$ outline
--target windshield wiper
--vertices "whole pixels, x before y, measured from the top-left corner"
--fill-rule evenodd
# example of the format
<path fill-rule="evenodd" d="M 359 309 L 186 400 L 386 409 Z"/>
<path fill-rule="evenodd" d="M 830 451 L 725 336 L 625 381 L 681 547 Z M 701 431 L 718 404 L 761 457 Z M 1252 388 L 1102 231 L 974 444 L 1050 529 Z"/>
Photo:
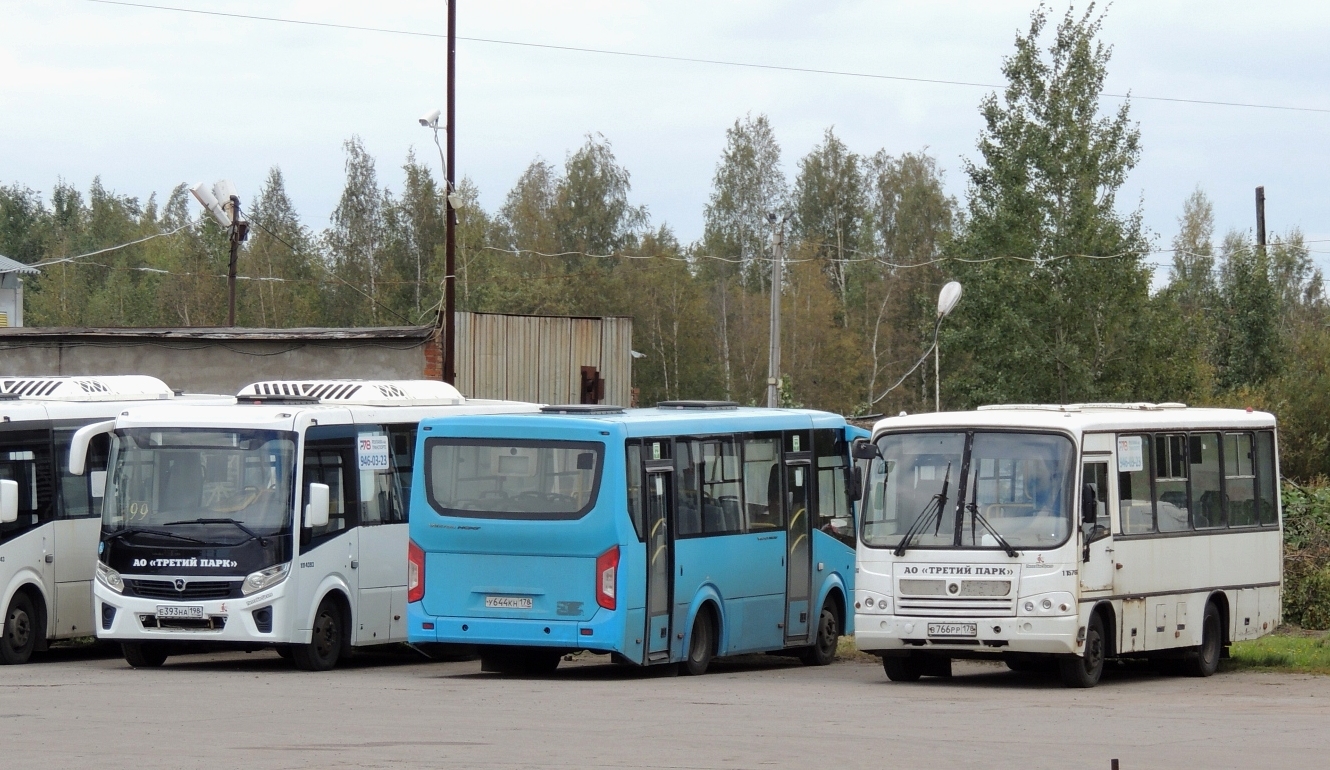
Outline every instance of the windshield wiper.
<path fill-rule="evenodd" d="M 199 518 L 192 520 L 183 520 L 168 522 L 162 526 L 168 526 L 190 524 L 231 524 L 238 528 L 252 539 L 257 539 L 261 547 L 267 547 L 268 543 L 267 539 L 254 531 L 242 522 L 232 518 Z"/>
<path fill-rule="evenodd" d="M 899 557 L 904 555 L 912 539 L 926 528 L 935 518 L 935 536 L 940 530 L 941 518 L 947 499 L 951 463 L 948 463 L 942 487 L 939 493 L 933 496 L 908 530 L 894 551 L 895 556 Z"/>
<path fill-rule="evenodd" d="M 104 540 L 109 541 L 136 534 L 146 534 L 196 543 L 203 544 L 203 541 L 198 539 L 173 533 L 138 527 L 128 527 L 109 535 L 105 536 Z"/>
<path fill-rule="evenodd" d="M 973 501 L 965 506 L 971 514 L 972 519 L 971 534 L 973 543 L 974 539 L 974 522 L 978 522 L 997 542 L 1003 549 L 1009 557 L 1016 557 L 1017 553 L 1015 550 L 979 511 L 977 506 Z"/>

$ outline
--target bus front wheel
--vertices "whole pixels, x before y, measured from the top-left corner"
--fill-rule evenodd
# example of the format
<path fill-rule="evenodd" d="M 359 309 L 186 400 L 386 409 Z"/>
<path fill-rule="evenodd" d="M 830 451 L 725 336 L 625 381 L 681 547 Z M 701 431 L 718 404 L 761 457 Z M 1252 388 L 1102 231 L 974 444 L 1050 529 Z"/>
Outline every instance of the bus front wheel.
<path fill-rule="evenodd" d="M 826 666 L 833 662 L 836 656 L 839 642 L 840 628 L 836 612 L 829 602 L 822 607 L 819 621 L 817 634 L 814 645 L 803 651 L 800 656 L 801 661 L 806 665 Z"/>
<path fill-rule="evenodd" d="M 148 642 L 140 643 L 134 643 L 126 642 L 121 644 L 123 657 L 132 668 L 154 668 L 162 666 L 168 657 L 168 651 L 165 644 Z"/>
<path fill-rule="evenodd" d="M 36 614 L 31 600 L 27 593 L 19 591 L 14 596 L 6 609 L 0 634 L 0 662 L 7 664 L 22 664 L 28 661 L 36 645 L 39 631 L 37 627 Z"/>
<path fill-rule="evenodd" d="M 1188 674 L 1199 677 L 1207 677 L 1213 675 L 1217 670 L 1222 653 L 1222 632 L 1220 614 L 1214 603 L 1210 602 L 1206 604 L 1202 624 L 1202 641 L 1200 646 L 1185 659 L 1185 669 Z"/>
<path fill-rule="evenodd" d="M 704 674 L 708 667 L 714 654 L 715 644 L 715 633 L 710 613 L 704 608 L 696 617 L 690 638 L 687 657 L 685 663 L 687 674 L 696 676 Z"/>
<path fill-rule="evenodd" d="M 1065 686 L 1071 688 L 1091 688 L 1098 684 L 1104 669 L 1106 645 L 1102 618 L 1096 613 L 1091 616 L 1087 625 L 1083 656 L 1067 655 L 1059 659 L 1061 681 Z"/>
<path fill-rule="evenodd" d="M 309 671 L 327 671 L 335 667 L 341 654 L 345 632 L 341 612 L 337 604 L 326 598 L 320 604 L 314 620 L 311 641 L 306 644 L 295 645 L 292 649 L 292 659 L 298 669 Z"/>
<path fill-rule="evenodd" d="M 903 656 L 884 656 L 882 660 L 884 671 L 889 680 L 896 682 L 913 682 L 919 680 L 925 671 L 922 660 L 914 655 L 908 654 Z"/>

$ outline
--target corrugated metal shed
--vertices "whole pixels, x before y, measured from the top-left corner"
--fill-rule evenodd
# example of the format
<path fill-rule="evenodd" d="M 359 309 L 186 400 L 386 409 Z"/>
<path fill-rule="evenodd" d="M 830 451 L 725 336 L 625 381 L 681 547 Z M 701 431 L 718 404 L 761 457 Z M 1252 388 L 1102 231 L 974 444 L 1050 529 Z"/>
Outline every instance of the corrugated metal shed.
<path fill-rule="evenodd" d="M 466 396 L 532 401 L 544 403 L 580 403 L 583 367 L 593 367 L 604 381 L 603 403 L 629 406 L 632 400 L 631 369 L 632 317 L 555 317 L 459 312 L 457 316 L 457 386 Z"/>

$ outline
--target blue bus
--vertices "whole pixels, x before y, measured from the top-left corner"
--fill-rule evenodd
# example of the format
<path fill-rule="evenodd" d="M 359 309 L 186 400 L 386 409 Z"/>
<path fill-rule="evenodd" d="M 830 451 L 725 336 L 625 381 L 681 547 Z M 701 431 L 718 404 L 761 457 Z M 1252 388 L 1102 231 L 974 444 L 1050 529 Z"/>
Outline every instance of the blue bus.
<path fill-rule="evenodd" d="M 832 662 L 840 633 L 852 632 L 856 490 L 851 443 L 869 435 L 833 414 L 809 410 L 742 408 L 732 403 L 685 401 L 632 410 L 601 406 L 550 406 L 539 414 L 468 417 L 421 421 L 414 472 L 408 547 L 408 638 L 413 644 L 476 644 L 485 671 L 532 673 L 553 671 L 567 652 L 609 653 L 619 663 L 681 665 L 690 674 L 703 674 L 714 656 L 770 651 L 796 655 L 812 666 Z"/>

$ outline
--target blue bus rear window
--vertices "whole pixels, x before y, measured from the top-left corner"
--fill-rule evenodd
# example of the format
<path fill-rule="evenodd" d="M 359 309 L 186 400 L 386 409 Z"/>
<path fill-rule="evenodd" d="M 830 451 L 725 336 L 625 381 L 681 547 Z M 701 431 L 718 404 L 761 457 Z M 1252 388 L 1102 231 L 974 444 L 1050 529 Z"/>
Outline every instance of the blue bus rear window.
<path fill-rule="evenodd" d="M 603 466 L 604 444 L 591 442 L 545 441 L 488 439 L 433 438 L 426 440 L 426 493 L 431 506 L 439 515 L 476 518 L 545 520 L 580 519 L 595 505 Z"/>

